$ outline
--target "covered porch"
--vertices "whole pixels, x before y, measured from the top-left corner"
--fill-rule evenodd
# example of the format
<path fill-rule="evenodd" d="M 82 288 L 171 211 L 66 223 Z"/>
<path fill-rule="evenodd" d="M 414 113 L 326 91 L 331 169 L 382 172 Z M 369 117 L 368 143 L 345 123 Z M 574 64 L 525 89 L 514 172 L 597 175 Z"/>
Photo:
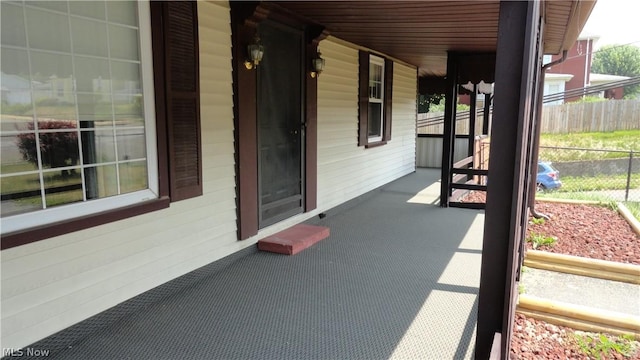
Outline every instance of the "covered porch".
<path fill-rule="evenodd" d="M 53 358 L 68 359 L 86 358 L 97 359 L 130 358 L 293 359 L 473 358 L 484 220 L 483 211 L 438 207 L 440 170 L 419 169 L 410 174 L 327 212 L 324 218 L 315 217 L 307 222 L 330 227 L 330 237 L 294 256 L 258 252 L 254 246 L 180 277 L 30 346 L 34 349 L 51 349 Z"/>

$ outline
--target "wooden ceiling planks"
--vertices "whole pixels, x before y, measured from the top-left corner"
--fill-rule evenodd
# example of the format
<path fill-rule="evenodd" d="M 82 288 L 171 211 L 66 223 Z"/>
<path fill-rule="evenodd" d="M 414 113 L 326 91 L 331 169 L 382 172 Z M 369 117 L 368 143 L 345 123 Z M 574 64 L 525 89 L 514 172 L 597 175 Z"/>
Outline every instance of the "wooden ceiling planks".
<path fill-rule="evenodd" d="M 484 52 L 495 51 L 497 43 L 499 8 L 499 0 L 473 1 L 357 1 L 280 1 L 272 2 L 285 9 L 326 27 L 330 34 L 342 39 L 394 57 L 419 67 L 419 76 L 445 76 L 447 51 Z M 545 52 L 560 49 L 566 41 L 566 31 L 573 19 L 575 1 L 565 0 L 543 2 L 546 18 Z"/>

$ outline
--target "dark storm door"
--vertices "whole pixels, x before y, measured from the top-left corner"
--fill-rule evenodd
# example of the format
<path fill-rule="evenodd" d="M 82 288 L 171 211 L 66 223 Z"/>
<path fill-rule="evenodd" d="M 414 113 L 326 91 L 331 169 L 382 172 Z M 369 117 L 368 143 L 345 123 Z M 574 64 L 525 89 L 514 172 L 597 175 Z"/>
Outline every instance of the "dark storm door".
<path fill-rule="evenodd" d="M 258 68 L 257 95 L 258 147 L 259 227 L 264 227 L 303 212 L 304 126 L 304 110 L 303 106 L 304 92 L 303 82 L 304 78 L 303 68 L 304 32 L 272 21 L 267 20 L 259 24 L 258 33 L 264 47 L 264 57 Z"/>

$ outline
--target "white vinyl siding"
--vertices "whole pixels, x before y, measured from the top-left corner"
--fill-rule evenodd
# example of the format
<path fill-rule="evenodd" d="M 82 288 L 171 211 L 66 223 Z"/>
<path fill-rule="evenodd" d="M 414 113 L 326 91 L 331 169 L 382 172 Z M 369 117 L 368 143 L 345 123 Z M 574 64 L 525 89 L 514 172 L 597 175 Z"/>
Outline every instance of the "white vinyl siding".
<path fill-rule="evenodd" d="M 252 244 L 237 241 L 236 230 L 233 123 L 230 14 L 228 4 L 223 2 L 198 2 L 201 87 L 201 110 L 203 154 L 203 196 L 171 204 L 171 208 L 1 251 L 2 289 L 2 348 L 16 348 L 25 346 L 154 287 Z"/>
<path fill-rule="evenodd" d="M 416 103 L 416 88 L 417 78 L 416 69 L 397 62 L 394 63 L 392 109 L 392 136 L 386 145 L 367 149 L 357 146 L 358 122 L 358 50 L 349 46 L 343 42 L 330 37 L 319 44 L 326 61 L 326 67 L 318 81 L 318 208 L 328 209 L 365 193 L 409 173 L 415 171 Z"/>

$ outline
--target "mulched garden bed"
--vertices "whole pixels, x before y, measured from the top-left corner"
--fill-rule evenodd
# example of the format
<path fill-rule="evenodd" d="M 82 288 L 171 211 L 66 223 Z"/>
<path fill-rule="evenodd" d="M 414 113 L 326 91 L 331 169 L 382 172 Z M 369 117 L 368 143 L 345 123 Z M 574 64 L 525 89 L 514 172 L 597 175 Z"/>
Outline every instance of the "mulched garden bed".
<path fill-rule="evenodd" d="M 557 238 L 557 242 L 552 246 L 539 246 L 538 250 L 604 260 L 640 265 L 640 236 L 634 233 L 631 227 L 617 211 L 605 206 L 577 204 L 570 204 L 536 201 L 536 211 L 549 216 L 550 220 L 534 222 L 530 219 L 527 232 L 527 237 L 538 234 Z M 516 360 L 543 359 L 598 359 L 584 353 L 578 344 L 574 329 L 558 326 L 516 314 L 513 327 L 510 358 Z M 631 357 L 625 357 L 615 352 L 611 351 L 601 359 L 627 359 L 640 360 L 639 342 L 633 342 L 633 349 Z M 475 202 L 485 202 L 485 197 L 483 192 L 472 193 L 462 201 Z M 526 242 L 527 249 L 532 249 L 532 243 Z"/>

